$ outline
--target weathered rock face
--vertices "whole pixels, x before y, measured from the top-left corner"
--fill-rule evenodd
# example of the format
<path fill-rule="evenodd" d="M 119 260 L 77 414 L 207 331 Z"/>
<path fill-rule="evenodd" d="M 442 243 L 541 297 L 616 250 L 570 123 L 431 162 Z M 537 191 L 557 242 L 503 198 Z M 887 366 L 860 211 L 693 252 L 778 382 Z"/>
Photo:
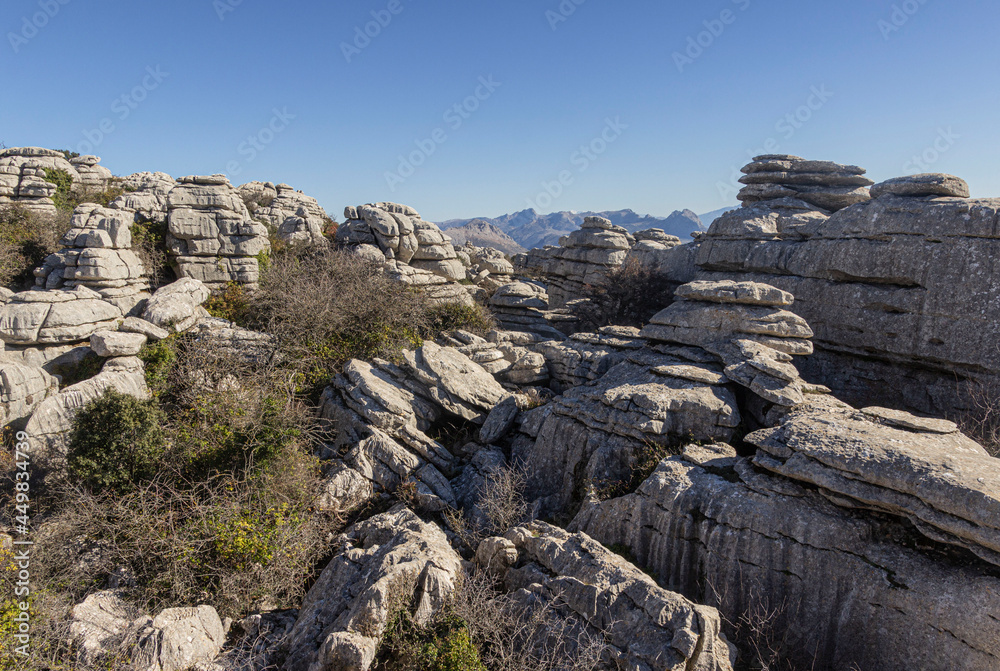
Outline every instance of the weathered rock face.
<path fill-rule="evenodd" d="M 55 378 L 39 367 L 4 361 L 0 353 L 0 428 L 12 422 L 27 418 L 46 397 L 58 391 L 58 384 Z"/>
<path fill-rule="evenodd" d="M 99 292 L 102 298 L 114 304 L 127 314 L 140 301 L 149 295 L 144 292 L 149 288 L 145 269 L 141 261 L 131 250 L 132 244 L 131 230 L 136 214 L 130 210 L 105 208 L 92 204 L 83 204 L 74 211 L 70 229 L 60 241 L 64 249 L 47 257 L 42 267 L 35 270 L 36 286 L 40 289 L 57 289 L 84 286 Z"/>
<path fill-rule="evenodd" d="M 282 668 L 291 671 L 303 669 L 348 669 L 367 670 L 373 662 L 388 621 L 396 609 L 410 609 L 416 623 L 426 623 L 443 604 L 454 587 L 461 570 L 461 558 L 451 547 L 443 532 L 435 524 L 425 524 L 404 506 L 400 506 L 355 525 L 341 540 L 341 549 L 324 570 L 305 598 L 296 623 L 287 640 L 288 656 Z"/>
<path fill-rule="evenodd" d="M 301 244 L 310 245 L 327 243 L 323 233 L 329 219 L 315 198 L 308 196 L 286 184 L 273 185 L 272 183 L 252 182 L 238 187 L 241 198 L 247 203 L 249 211 L 254 218 L 264 220 L 276 229 L 278 238 L 287 244 Z"/>
<path fill-rule="evenodd" d="M 543 356 L 549 368 L 553 379 L 563 390 L 588 383 L 601 377 L 612 367 L 626 360 L 629 352 L 641 349 L 647 345 L 646 340 L 639 337 L 639 329 L 627 327 L 603 327 L 596 333 L 578 333 L 563 341 L 547 341 L 535 345 L 534 349 Z"/>
<path fill-rule="evenodd" d="M 529 333 L 547 339 L 563 340 L 566 335 L 558 329 L 557 325 L 566 328 L 567 324 L 574 322 L 573 318 L 563 312 L 549 310 L 549 295 L 543 286 L 529 282 L 512 282 L 496 289 L 488 303 L 497 320 L 507 330 Z"/>
<path fill-rule="evenodd" d="M 960 433 L 955 425 L 947 421 L 917 418 L 904 412 L 873 408 L 857 411 L 844 404 L 828 401 L 804 404 L 792 411 L 777 428 L 756 431 L 746 440 L 760 448 L 753 463 L 778 474 L 813 485 L 841 506 L 871 509 L 907 518 L 916 528 L 934 541 L 964 547 L 986 561 L 1000 566 L 1000 534 L 997 524 L 1000 501 L 1000 461 L 988 455 L 982 447 Z"/>
<path fill-rule="evenodd" d="M 42 401 L 35 409 L 24 431 L 28 434 L 34 461 L 58 465 L 64 457 L 69 433 L 72 429 L 74 419 L 82 407 L 99 397 L 110 387 L 121 393 L 145 400 L 151 396 L 145 380 L 143 363 L 136 357 L 110 358 L 104 365 L 100 373 L 89 379 L 70 386 Z"/>
<path fill-rule="evenodd" d="M 451 241 L 435 224 L 422 220 L 416 210 L 408 206 L 385 202 L 346 208 L 344 214 L 346 221 L 339 226 L 336 241 L 345 246 L 375 245 L 390 259 L 440 276 L 452 281 L 464 280 L 466 276 L 465 267 L 459 260 Z"/>
<path fill-rule="evenodd" d="M 888 519 L 836 507 L 819 493 L 780 477 L 761 472 L 727 446 L 688 447 L 683 455 L 666 459 L 634 494 L 585 507 L 570 526 L 604 543 L 628 546 L 640 565 L 656 572 L 661 584 L 699 602 L 716 606 L 728 620 L 737 621 L 742 614 L 767 612 L 785 654 L 801 668 L 830 669 L 860 668 L 875 671 L 906 671 L 916 668 L 993 669 L 1000 651 L 1000 580 L 993 571 L 966 560 L 954 562 L 918 541 L 903 526 Z"/>
<path fill-rule="evenodd" d="M 542 512 L 564 511 L 583 499 L 589 486 L 602 487 L 629 481 L 632 469 L 648 445 L 672 444 L 694 435 L 699 440 L 729 440 L 742 419 L 736 399 L 720 367 L 710 363 L 699 363 L 648 350 L 632 353 L 596 381 L 569 390 L 549 404 L 522 415 L 520 430 L 523 435 L 514 445 L 514 460 L 525 465 L 528 498 L 538 501 Z"/>
<path fill-rule="evenodd" d="M 702 279 L 731 279 L 764 282 L 792 293 L 799 299 L 789 309 L 808 321 L 815 332 L 816 354 L 798 363 L 805 377 L 831 387 L 840 398 L 860 406 L 875 403 L 943 416 L 965 407 L 956 389 L 956 378 L 991 383 L 1000 375 L 1000 352 L 993 337 L 1000 327 L 1000 223 L 1000 200 L 898 195 L 901 191 L 921 194 L 963 191 L 958 179 L 945 176 L 932 180 L 903 177 L 875 191 L 879 197 L 804 224 L 792 222 L 783 212 L 759 204 L 721 216 L 701 240 L 696 259 Z"/>
<path fill-rule="evenodd" d="M 169 254 L 179 277 L 197 279 L 212 287 L 220 287 L 230 281 L 254 286 L 260 277 L 257 255 L 270 250 L 266 226 L 253 220 L 238 193 L 223 175 L 182 177 L 168 195 L 168 228 L 167 245 Z"/>
<path fill-rule="evenodd" d="M 478 247 L 468 243 L 456 251 L 463 264 L 468 266 L 466 272 L 466 278 L 489 291 L 493 291 L 512 282 L 515 270 L 513 265 L 507 258 L 502 251 L 491 247 Z"/>
<path fill-rule="evenodd" d="M 446 476 L 451 474 L 455 459 L 446 447 L 426 434 L 438 420 L 447 417 L 483 425 L 492 408 L 510 395 L 489 373 L 457 349 L 428 342 L 415 352 L 405 352 L 403 367 L 377 359 L 372 363 L 351 360 L 323 395 L 320 415 L 340 428 L 348 452 L 343 457 L 343 464 L 371 482 L 377 492 L 394 492 L 404 481 L 413 480 L 422 508 L 438 511 L 455 504 L 455 496 Z"/>
<path fill-rule="evenodd" d="M 182 332 L 190 328 L 200 319 L 208 315 L 201 306 L 210 296 L 209 288 L 197 279 L 184 278 L 157 290 L 147 302 L 141 318 L 159 328 Z"/>
<path fill-rule="evenodd" d="M 733 652 L 721 632 L 720 616 L 714 608 L 696 605 L 680 595 L 661 588 L 639 569 L 582 533 L 572 534 L 542 522 L 534 522 L 529 525 L 512 529 L 504 537 L 484 540 L 477 553 L 477 561 L 503 582 L 528 612 L 541 608 L 551 608 L 560 620 L 581 623 L 580 637 L 602 637 L 608 645 L 607 653 L 611 659 L 602 660 L 602 668 L 611 668 L 725 671 L 731 669 Z"/>
<path fill-rule="evenodd" d="M 486 339 L 467 332 L 460 331 L 442 337 L 441 342 L 455 348 L 485 370 L 500 382 L 515 385 L 537 385 L 549 381 L 549 372 L 544 357 L 514 342 L 520 334 L 498 331 L 491 331 Z"/>
<path fill-rule="evenodd" d="M 745 186 L 737 196 L 744 204 L 748 203 L 780 201 L 773 204 L 794 209 L 815 209 L 830 213 L 867 200 L 871 197 L 867 188 L 874 183 L 864 176 L 865 170 L 857 166 L 842 165 L 827 161 L 809 161 L 799 157 L 783 155 L 767 155 L 754 158 L 753 162 L 742 169 L 745 174 L 740 180 Z"/>
<path fill-rule="evenodd" d="M 463 285 L 449 280 L 440 274 L 414 267 L 398 261 L 392 260 L 385 262 L 384 270 L 390 278 L 415 288 L 425 295 L 432 304 L 457 304 L 467 306 L 475 305 L 473 298 Z"/>
<path fill-rule="evenodd" d="M 114 329 L 123 315 L 120 308 L 104 300 L 100 294 L 83 286 L 78 286 L 72 291 L 31 291 L 14 294 L 7 303 L 0 307 L 0 339 L 10 345 L 57 345 L 87 341 L 93 333 L 99 330 Z"/>
<path fill-rule="evenodd" d="M 99 165 L 101 160 L 99 157 L 92 155 L 80 155 L 69 160 L 70 164 L 74 167 L 79 177 L 78 185 L 85 190 L 101 191 L 107 188 L 113 176 L 110 170 L 103 166 Z"/>
<path fill-rule="evenodd" d="M 46 170 L 60 170 L 66 172 L 75 183 L 80 182 L 80 174 L 61 152 L 37 147 L 7 148 L 0 152 L 0 207 L 14 203 L 34 213 L 49 216 L 55 215 L 57 210 L 51 198 L 56 192 L 57 188 L 55 184 L 46 181 Z"/>
<path fill-rule="evenodd" d="M 161 172 L 140 172 L 122 178 L 122 185 L 128 191 L 110 203 L 109 207 L 113 209 L 129 210 L 135 212 L 137 216 L 148 221 L 162 223 L 166 221 L 169 213 L 168 204 L 168 196 L 171 190 L 177 186 L 177 182 L 168 174 Z"/>
<path fill-rule="evenodd" d="M 213 661 L 225 641 L 224 627 L 215 609 L 206 605 L 190 608 L 176 608 L 166 609 L 153 618 L 132 613 L 119 592 L 103 591 L 92 594 L 72 609 L 70 631 L 77 648 L 79 661 L 88 666 L 121 662 L 121 652 L 125 650 L 130 657 L 130 668 L 146 671 L 185 671 Z"/>
<path fill-rule="evenodd" d="M 580 229 L 560 239 L 560 245 L 530 250 L 514 257 L 514 264 L 518 271 L 539 276 L 548 286 L 551 307 L 561 307 L 569 301 L 581 297 L 587 285 L 598 286 L 602 284 L 608 271 L 623 264 L 635 240 L 624 228 L 612 225 L 609 220 L 599 217 L 587 217 Z"/>

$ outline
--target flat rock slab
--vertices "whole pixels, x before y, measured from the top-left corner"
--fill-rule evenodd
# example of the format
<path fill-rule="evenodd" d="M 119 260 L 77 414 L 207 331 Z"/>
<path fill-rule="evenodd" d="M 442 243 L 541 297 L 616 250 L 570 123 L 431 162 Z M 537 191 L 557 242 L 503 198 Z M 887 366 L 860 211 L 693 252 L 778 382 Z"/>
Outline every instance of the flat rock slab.
<path fill-rule="evenodd" d="M 790 293 L 766 284 L 753 282 L 722 280 L 718 281 L 696 281 L 683 285 L 676 290 L 675 297 L 691 300 L 696 300 L 720 303 L 755 305 L 778 307 L 788 306 L 794 304 L 794 296 Z"/>
<path fill-rule="evenodd" d="M 953 175 L 928 173 L 916 175 L 894 178 L 875 185 L 871 189 L 871 198 L 876 198 L 886 195 L 893 195 L 907 197 L 927 197 L 932 196 L 970 198 L 970 189 L 966 181 Z"/>
<path fill-rule="evenodd" d="M 90 341 L 91 348 L 98 356 L 107 358 L 114 357 L 133 356 L 138 354 L 147 340 L 146 336 L 141 334 L 111 331 L 98 331 L 91 336 Z"/>
<path fill-rule="evenodd" d="M 1000 460 L 992 457 L 978 444 L 957 431 L 944 432 L 948 425 L 931 425 L 931 431 L 920 429 L 925 420 L 898 412 L 872 411 L 858 412 L 845 405 L 826 399 L 798 406 L 776 428 L 760 430 L 747 436 L 746 441 L 760 448 L 754 463 L 785 476 L 815 485 L 832 494 L 834 501 L 847 506 L 868 508 L 908 518 L 923 533 L 933 540 L 965 547 L 985 560 L 1000 566 Z"/>

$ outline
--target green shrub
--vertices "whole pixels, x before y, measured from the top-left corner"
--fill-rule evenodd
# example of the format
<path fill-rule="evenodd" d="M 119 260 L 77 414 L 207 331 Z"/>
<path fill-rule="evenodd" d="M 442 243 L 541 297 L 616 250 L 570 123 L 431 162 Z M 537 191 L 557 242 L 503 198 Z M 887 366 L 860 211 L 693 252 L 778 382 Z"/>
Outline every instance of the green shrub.
<path fill-rule="evenodd" d="M 51 197 L 57 208 L 58 209 L 72 211 L 78 203 L 72 193 L 73 185 L 73 180 L 71 175 L 64 170 L 51 168 L 44 169 L 45 175 L 45 180 L 57 186 L 55 194 Z"/>
<path fill-rule="evenodd" d="M 228 282 L 221 292 L 213 293 L 203 306 L 211 316 L 228 320 L 242 326 L 248 325 L 252 321 L 251 317 L 253 309 L 249 292 L 242 284 L 235 282 Z"/>
<path fill-rule="evenodd" d="M 167 339 L 155 342 L 150 342 L 143 346 L 138 356 L 145 363 L 145 379 L 147 384 L 155 398 L 167 388 L 169 377 L 177 362 L 177 344 L 178 340 L 176 336 L 172 336 Z"/>
<path fill-rule="evenodd" d="M 168 228 L 166 221 L 158 222 L 142 219 L 133 224 L 131 229 L 132 241 L 132 251 L 137 255 L 146 271 L 152 287 L 157 287 L 168 283 L 173 279 L 173 275 L 166 252 L 166 239 Z"/>
<path fill-rule="evenodd" d="M 143 401 L 109 388 L 101 397 L 86 405 L 75 419 L 68 452 L 68 466 L 70 477 L 96 492 L 105 491 L 119 493 L 127 491 L 139 483 L 150 479 L 156 472 L 157 461 L 165 451 L 165 437 L 161 428 L 163 415 L 154 401 Z"/>
<path fill-rule="evenodd" d="M 428 627 L 421 627 L 415 624 L 407 611 L 401 608 L 389 623 L 373 668 L 377 671 L 487 671 L 473 642 L 468 627 L 464 621 L 451 611 L 438 616 Z"/>
<path fill-rule="evenodd" d="M 52 199 L 57 209 L 61 211 L 71 213 L 82 203 L 94 203 L 105 207 L 127 191 L 119 178 L 112 178 L 103 189 L 84 189 L 81 184 L 74 187 L 72 176 L 64 170 L 59 169 L 45 168 L 45 180 L 55 185 L 57 190 Z"/>
<path fill-rule="evenodd" d="M 435 334 L 440 332 L 458 330 L 465 330 L 481 335 L 496 327 L 495 321 L 491 313 L 483 307 L 477 304 L 469 306 L 456 303 L 448 303 L 429 307 L 429 315 L 431 319 L 431 333 Z"/>

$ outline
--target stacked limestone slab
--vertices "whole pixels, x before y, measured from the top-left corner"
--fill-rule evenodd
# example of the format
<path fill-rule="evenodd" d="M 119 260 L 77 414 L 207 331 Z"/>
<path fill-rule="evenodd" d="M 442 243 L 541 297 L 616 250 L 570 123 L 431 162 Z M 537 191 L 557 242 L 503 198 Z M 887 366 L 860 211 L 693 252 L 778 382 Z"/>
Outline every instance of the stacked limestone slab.
<path fill-rule="evenodd" d="M 412 207 L 386 202 L 345 208 L 345 222 L 338 227 L 337 242 L 347 246 L 371 245 L 377 247 L 389 261 L 394 260 L 418 269 L 428 271 L 452 281 L 464 280 L 466 276 L 465 268 L 459 259 L 450 239 L 433 223 L 424 221 Z"/>
<path fill-rule="evenodd" d="M 514 282 L 498 287 L 487 303 L 500 324 L 507 330 L 525 332 L 547 339 L 563 340 L 565 336 L 555 325 L 564 325 L 570 321 L 569 315 L 549 310 L 549 296 L 544 287 L 534 283 L 524 282 Z"/>
<path fill-rule="evenodd" d="M 70 159 L 70 164 L 74 167 L 80 179 L 75 185 L 87 190 L 96 191 L 102 191 L 107 187 L 113 176 L 110 170 L 100 165 L 101 158 L 93 155 L 83 155 Z"/>
<path fill-rule="evenodd" d="M 843 165 L 828 161 L 814 161 L 788 155 L 765 155 L 756 157 L 741 171 L 746 174 L 739 180 L 745 186 L 737 196 L 744 203 L 763 203 L 774 209 L 806 210 L 817 209 L 831 213 L 868 200 L 870 196 L 867 188 L 874 183 L 864 176 L 866 171 L 858 166 Z"/>
<path fill-rule="evenodd" d="M 530 250 L 513 258 L 518 272 L 534 275 L 547 284 L 550 302 L 553 307 L 560 307 L 584 294 L 587 287 L 601 285 L 610 270 L 623 264 L 636 239 L 623 228 L 612 224 L 609 220 L 599 217 L 587 217 L 580 229 L 560 239 L 560 245 Z"/>
<path fill-rule="evenodd" d="M 513 282 L 515 270 L 513 265 L 503 252 L 491 247 L 477 247 L 469 243 L 457 250 L 460 259 L 467 265 L 467 279 L 490 291 L 494 291 L 503 286 Z"/>
<path fill-rule="evenodd" d="M 142 262 L 131 250 L 132 239 L 130 230 L 136 215 L 130 210 L 104 208 L 93 204 L 84 204 L 77 208 L 71 221 L 71 227 L 61 240 L 62 250 L 49 256 L 41 267 L 35 270 L 36 287 L 47 289 L 57 289 L 83 286 L 98 292 L 106 300 L 114 304 L 127 314 L 141 300 L 146 297 L 145 291 L 149 288 Z"/>
<path fill-rule="evenodd" d="M 79 173 L 61 152 L 37 147 L 23 147 L 21 148 L 10 148 L 0 152 L 0 206 L 14 203 L 34 213 L 45 215 L 56 215 L 56 208 L 51 197 L 56 193 L 57 187 L 46 180 L 46 169 L 55 169 L 65 171 L 76 183 L 80 178 Z"/>
<path fill-rule="evenodd" d="M 968 185 L 956 176 L 933 174 L 897 178 L 872 187 L 873 199 L 826 216 L 816 212 L 811 223 L 796 223 L 789 214 L 762 201 L 721 216 L 697 244 L 692 267 L 700 279 L 727 279 L 763 282 L 790 292 L 800 299 L 789 309 L 806 319 L 815 331 L 816 354 L 799 364 L 806 376 L 831 387 L 842 400 L 862 404 L 876 403 L 937 415 L 966 411 L 969 406 L 960 389 L 962 384 L 991 386 L 1000 380 L 1000 357 L 995 336 L 1000 328 L 1000 280 L 995 261 L 1000 256 L 999 199 L 968 199 Z"/>
<path fill-rule="evenodd" d="M 160 223 L 166 222 L 168 214 L 167 202 L 170 191 L 177 186 L 177 182 L 168 174 L 161 172 L 140 172 L 122 178 L 122 185 L 126 192 L 114 200 L 109 206 L 113 209 L 130 210 L 136 213 L 136 217 L 149 221 Z"/>
<path fill-rule="evenodd" d="M 239 187 L 238 190 L 253 218 L 265 221 L 275 228 L 277 238 L 289 244 L 323 244 L 326 240 L 323 233 L 329 219 L 317 200 L 286 184 L 275 185 L 269 182 L 250 182 Z"/>
<path fill-rule="evenodd" d="M 182 177 L 168 195 L 168 252 L 179 276 L 196 279 L 215 289 L 231 282 L 255 286 L 259 279 L 258 255 L 269 252 L 270 244 L 266 226 L 253 220 L 238 192 L 223 175 Z"/>

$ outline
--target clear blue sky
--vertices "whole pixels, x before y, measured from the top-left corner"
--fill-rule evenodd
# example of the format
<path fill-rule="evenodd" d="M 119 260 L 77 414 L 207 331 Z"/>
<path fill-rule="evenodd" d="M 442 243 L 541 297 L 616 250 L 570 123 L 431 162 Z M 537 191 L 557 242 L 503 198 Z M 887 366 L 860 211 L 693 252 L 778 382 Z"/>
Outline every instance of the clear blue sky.
<path fill-rule="evenodd" d="M 724 183 L 770 138 L 774 151 L 862 165 L 875 180 L 924 171 L 955 173 L 969 180 L 974 196 L 1000 196 L 1000 133 L 997 126 L 1000 85 L 1000 9 L 996 3 L 970 0 L 844 0 L 836 2 L 717 0 L 702 2 L 579 0 L 557 0 L 365 0 L 356 2 L 231 0 L 5 0 L 0 7 L 0 140 L 8 146 L 32 145 L 93 150 L 115 174 L 159 169 L 175 176 L 227 172 L 235 184 L 256 179 L 291 183 L 338 215 L 345 205 L 388 199 L 411 204 L 430 220 L 497 215 L 537 204 L 542 211 L 622 209 L 662 215 L 683 207 L 703 212 L 737 202 Z M 699 40 L 707 46 L 679 66 L 676 55 Z M 369 25 L 370 43 L 355 39 L 374 12 L 387 26 Z M 398 157 L 414 153 L 412 175 Z M 912 163 L 921 155 L 934 159 L 926 168 Z M 543 198 L 545 182 L 559 197 Z M 593 143 L 590 157 L 577 150 Z"/>

